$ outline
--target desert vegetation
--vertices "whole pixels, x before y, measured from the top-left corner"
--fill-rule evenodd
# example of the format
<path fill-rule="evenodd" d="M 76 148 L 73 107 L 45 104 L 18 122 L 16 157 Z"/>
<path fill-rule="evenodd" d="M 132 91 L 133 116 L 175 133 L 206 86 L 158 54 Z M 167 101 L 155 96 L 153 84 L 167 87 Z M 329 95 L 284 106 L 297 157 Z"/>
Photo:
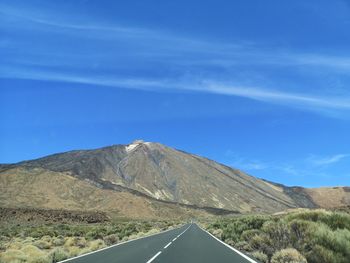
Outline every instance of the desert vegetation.
<path fill-rule="evenodd" d="M 58 262 L 65 259 L 83 254 L 100 249 L 104 247 L 140 237 L 156 233 L 174 227 L 180 223 L 176 221 L 164 221 L 116 220 L 115 221 L 95 224 L 57 224 L 33 225 L 5 224 L 0 227 L 0 263 L 18 263 L 22 262 L 35 263 L 47 263 Z"/>
<path fill-rule="evenodd" d="M 227 243 L 259 260 L 259 261 L 265 263 L 348 263 L 350 258 L 350 214 L 345 211 L 305 210 L 300 210 L 285 214 L 277 215 L 257 215 L 243 216 L 231 218 L 222 218 L 210 223 L 206 223 L 206 228 L 213 234 Z"/>

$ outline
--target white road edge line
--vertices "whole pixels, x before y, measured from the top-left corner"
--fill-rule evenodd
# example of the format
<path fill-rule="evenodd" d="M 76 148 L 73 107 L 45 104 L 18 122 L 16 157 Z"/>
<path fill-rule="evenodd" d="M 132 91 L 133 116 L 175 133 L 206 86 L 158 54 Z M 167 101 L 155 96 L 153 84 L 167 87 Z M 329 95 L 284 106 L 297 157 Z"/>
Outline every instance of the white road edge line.
<path fill-rule="evenodd" d="M 171 242 L 170 242 L 163 248 L 165 249 L 173 243 Z"/>
<path fill-rule="evenodd" d="M 254 263 L 258 263 L 258 262 L 252 259 L 238 250 L 227 244 L 213 235 L 209 232 L 202 228 L 198 225 L 197 225 L 199 228 L 205 232 L 218 241 L 235 252 L 241 256 L 246 259 L 250 262 Z"/>
<path fill-rule="evenodd" d="M 86 256 L 99 252 L 105 250 L 127 243 L 135 241 L 146 238 L 153 236 L 155 236 L 164 233 L 181 228 L 182 227 L 187 224 L 185 224 L 181 226 L 176 228 L 170 229 L 154 234 L 138 238 L 130 240 L 113 245 L 107 247 L 94 251 L 84 254 L 74 257 L 61 261 L 57 262 L 59 263 L 68 262 L 75 259 Z"/>
<path fill-rule="evenodd" d="M 158 253 L 154 255 L 151 259 L 146 262 L 146 263 L 150 263 L 163 252 L 159 251 Z"/>

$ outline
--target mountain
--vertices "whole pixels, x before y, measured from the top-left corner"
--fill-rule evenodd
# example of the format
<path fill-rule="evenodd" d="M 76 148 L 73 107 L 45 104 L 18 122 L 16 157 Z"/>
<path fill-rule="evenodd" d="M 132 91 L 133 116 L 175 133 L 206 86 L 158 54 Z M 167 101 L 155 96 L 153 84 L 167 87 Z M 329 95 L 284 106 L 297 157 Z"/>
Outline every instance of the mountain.
<path fill-rule="evenodd" d="M 132 210 L 140 211 L 147 209 L 139 214 L 150 216 L 156 214 L 161 210 L 170 215 L 174 211 L 173 207 L 185 214 L 190 210 L 196 213 L 222 213 L 237 212 L 241 213 L 258 212 L 276 212 L 291 208 L 304 207 L 311 208 L 330 205 L 325 201 L 324 194 L 328 191 L 332 193 L 333 199 L 331 206 L 346 205 L 350 203 L 350 193 L 347 188 L 306 189 L 299 187 L 287 187 L 250 176 L 243 172 L 205 158 L 168 147 L 159 143 L 144 142 L 139 140 L 127 145 L 115 145 L 93 150 L 80 150 L 56 154 L 34 160 L 21 162 L 16 164 L 0 165 L 0 183 L 1 197 L 0 205 L 7 206 L 31 206 L 52 208 L 81 209 L 114 210 L 128 216 L 137 216 Z M 127 202 L 133 202 L 135 207 L 127 206 Z"/>
<path fill-rule="evenodd" d="M 176 204 L 168 202 L 159 201 L 140 194 L 136 194 L 125 191 L 112 190 L 97 186 L 93 182 L 73 177 L 66 173 L 55 172 L 40 168 L 29 168 L 17 167 L 4 170 L 0 173 L 0 207 L 11 208 L 56 209 L 75 211 L 103 211 L 114 217 L 143 218 L 172 218 L 195 217 L 208 216 L 220 214 L 230 213 L 230 211 L 212 208 L 202 208 L 195 206 Z"/>

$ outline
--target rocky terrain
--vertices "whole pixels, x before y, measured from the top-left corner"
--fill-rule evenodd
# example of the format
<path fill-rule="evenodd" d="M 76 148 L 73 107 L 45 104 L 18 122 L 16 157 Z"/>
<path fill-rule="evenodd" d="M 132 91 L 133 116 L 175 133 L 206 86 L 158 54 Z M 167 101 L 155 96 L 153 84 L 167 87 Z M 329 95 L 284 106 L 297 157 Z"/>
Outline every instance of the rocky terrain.
<path fill-rule="evenodd" d="M 171 148 L 161 144 L 140 141 L 136 141 L 128 145 L 115 145 L 93 150 L 81 150 L 51 155 L 43 158 L 12 164 L 0 165 L 0 206 L 7 207 L 28 207 L 54 209 L 62 209 L 91 211 L 95 210 L 112 212 L 121 216 L 136 217 L 156 217 L 170 216 L 224 214 L 231 213 L 276 212 L 301 207 L 311 208 L 322 207 L 328 208 L 349 205 L 350 201 L 350 193 L 347 187 L 308 189 L 300 187 L 287 187 L 250 176 L 241 171 L 202 157 Z"/>
<path fill-rule="evenodd" d="M 89 211 L 72 211 L 52 209 L 46 209 L 24 208 L 0 208 L 0 222 L 3 224 L 8 224 L 9 222 L 12 224 L 30 224 L 34 221 L 36 224 L 61 223 L 67 224 L 76 223 L 102 223 L 107 222 L 111 219 L 105 214 L 107 213 L 96 211 L 97 212 Z"/>

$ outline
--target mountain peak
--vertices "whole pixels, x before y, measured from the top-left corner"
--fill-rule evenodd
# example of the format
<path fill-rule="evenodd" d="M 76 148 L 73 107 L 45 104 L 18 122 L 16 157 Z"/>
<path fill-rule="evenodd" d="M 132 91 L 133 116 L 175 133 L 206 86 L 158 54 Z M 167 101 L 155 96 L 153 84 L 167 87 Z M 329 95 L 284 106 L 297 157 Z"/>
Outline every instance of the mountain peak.
<path fill-rule="evenodd" d="M 126 152 L 128 153 L 132 151 L 138 147 L 139 146 L 144 145 L 148 145 L 152 144 L 150 142 L 146 142 L 143 140 L 137 139 L 139 140 L 135 140 L 130 144 L 126 145 L 125 148 Z"/>
<path fill-rule="evenodd" d="M 202 157 L 174 149 L 163 144 L 136 140 L 129 144 L 104 147 L 99 149 L 74 151 L 49 156 L 35 160 L 27 161 L 13 165 L 9 168 L 21 167 L 30 171 L 34 168 L 40 168 L 51 172 L 62 173 L 102 187 L 112 188 L 116 191 L 128 191 L 134 194 L 146 196 L 154 199 L 204 207 L 211 207 L 242 212 L 251 212 L 255 211 L 274 212 L 297 207 L 316 207 L 314 200 L 317 196 L 312 198 L 307 189 L 299 188 L 292 188 L 271 183 L 248 175 L 240 171 Z M 346 193 L 341 189 L 342 193 L 341 198 L 346 200 Z"/>

